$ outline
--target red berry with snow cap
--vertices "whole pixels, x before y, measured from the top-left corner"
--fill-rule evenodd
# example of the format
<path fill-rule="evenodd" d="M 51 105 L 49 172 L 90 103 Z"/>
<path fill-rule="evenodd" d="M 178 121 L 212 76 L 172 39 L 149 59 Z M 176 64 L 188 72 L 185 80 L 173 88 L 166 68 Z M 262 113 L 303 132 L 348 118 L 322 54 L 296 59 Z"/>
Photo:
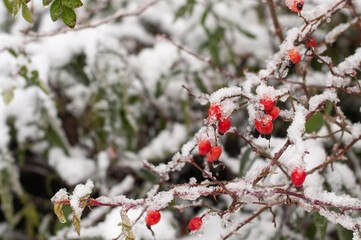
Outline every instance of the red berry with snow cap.
<path fill-rule="evenodd" d="M 274 121 L 278 116 L 280 112 L 280 109 L 278 107 L 273 107 L 269 112 L 268 110 L 267 114 L 272 117 L 272 121 Z"/>
<path fill-rule="evenodd" d="M 300 54 L 297 48 L 293 48 L 293 49 L 287 51 L 288 55 L 288 56 L 290 60 L 293 64 L 296 64 L 300 62 L 301 58 Z"/>
<path fill-rule="evenodd" d="M 286 0 L 285 2 L 287 6 L 291 11 L 296 12 L 301 12 L 303 8 L 304 4 L 303 0 Z"/>
<path fill-rule="evenodd" d="M 229 130 L 231 126 L 231 122 L 230 119 L 226 118 L 222 119 L 218 122 L 218 131 L 220 134 L 224 134 L 225 133 Z"/>
<path fill-rule="evenodd" d="M 189 222 L 188 229 L 190 231 L 195 231 L 200 229 L 202 225 L 202 223 L 203 223 L 201 218 L 197 217 L 195 217 Z"/>
<path fill-rule="evenodd" d="M 222 147 L 220 146 L 214 146 L 214 148 L 213 146 L 211 150 L 207 155 L 208 161 L 211 162 L 218 161 L 220 156 L 222 153 Z"/>
<path fill-rule="evenodd" d="M 302 186 L 303 182 L 304 182 L 306 177 L 306 173 L 305 173 L 304 169 L 300 168 L 296 168 L 292 171 L 291 175 L 291 179 L 294 185 L 294 186 L 298 187 Z"/>
<path fill-rule="evenodd" d="M 209 109 L 209 117 L 213 120 L 218 121 L 221 117 L 222 115 L 221 106 L 216 104 L 212 104 Z"/>
<path fill-rule="evenodd" d="M 212 149 L 210 142 L 207 140 L 198 140 L 198 147 L 199 155 L 205 156 L 203 155 L 206 155 L 209 151 L 210 153 L 211 147 Z"/>
<path fill-rule="evenodd" d="M 270 116 L 267 115 L 263 117 L 261 121 L 257 121 L 259 120 L 255 119 L 255 127 L 259 133 L 263 135 L 267 135 L 271 134 L 272 130 L 273 130 L 273 126 L 272 119 Z"/>
<path fill-rule="evenodd" d="M 272 109 L 274 105 L 274 100 L 271 98 L 268 97 L 264 98 L 260 100 L 260 104 L 263 105 L 264 109 L 264 111 L 268 111 Z"/>
<path fill-rule="evenodd" d="M 161 216 L 159 212 L 156 210 L 148 210 L 146 215 L 145 220 L 148 226 L 151 226 L 157 224 L 160 220 Z"/>

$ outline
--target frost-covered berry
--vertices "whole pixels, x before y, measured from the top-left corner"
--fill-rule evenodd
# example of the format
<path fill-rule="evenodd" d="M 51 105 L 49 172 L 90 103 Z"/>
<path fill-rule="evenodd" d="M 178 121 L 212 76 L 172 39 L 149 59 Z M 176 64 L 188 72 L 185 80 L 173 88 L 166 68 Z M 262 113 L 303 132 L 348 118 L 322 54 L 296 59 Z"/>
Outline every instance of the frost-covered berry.
<path fill-rule="evenodd" d="M 202 225 L 202 223 L 203 223 L 201 218 L 197 217 L 195 217 L 189 222 L 188 229 L 190 231 L 195 231 L 200 229 Z"/>
<path fill-rule="evenodd" d="M 268 135 L 272 133 L 273 127 L 272 118 L 267 115 L 264 117 L 263 117 L 261 121 L 257 121 L 259 120 L 255 119 L 255 127 L 260 134 L 263 135 Z"/>
<path fill-rule="evenodd" d="M 300 54 L 297 48 L 293 48 L 293 49 L 287 51 L 288 55 L 288 56 L 290 60 L 293 64 L 296 64 L 300 62 L 301 58 Z"/>
<path fill-rule="evenodd" d="M 266 97 L 268 98 L 264 98 L 260 100 L 260 104 L 263 105 L 264 109 L 264 111 L 268 111 L 272 109 L 274 105 L 274 100 L 272 98 Z"/>
<path fill-rule="evenodd" d="M 285 0 L 285 3 L 290 10 L 294 12 L 301 12 L 303 8 L 304 3 L 303 0 Z"/>
<path fill-rule="evenodd" d="M 225 133 L 229 130 L 231 126 L 231 122 L 230 119 L 226 118 L 222 119 L 218 122 L 218 131 L 220 134 L 224 134 Z"/>
<path fill-rule="evenodd" d="M 160 220 L 161 216 L 159 212 L 156 210 L 148 210 L 146 215 L 145 220 L 147 225 L 150 226 L 157 224 Z"/>
<path fill-rule="evenodd" d="M 296 168 L 292 171 L 291 175 L 291 179 L 294 185 L 294 186 L 298 187 L 302 186 L 303 182 L 304 182 L 306 177 L 306 173 L 305 173 L 304 169 L 300 168 Z"/>
<path fill-rule="evenodd" d="M 212 104 L 209 109 L 209 117 L 213 120 L 218 121 L 221 117 L 222 115 L 221 106 L 216 104 Z"/>
<path fill-rule="evenodd" d="M 315 47 L 317 44 L 316 40 L 314 40 L 316 39 L 312 37 L 308 37 L 307 41 L 306 39 L 306 44 L 307 48 Z"/>
<path fill-rule="evenodd" d="M 274 121 L 278 116 L 280 112 L 280 109 L 278 107 L 273 107 L 269 112 L 268 110 L 267 114 L 272 117 L 272 121 Z"/>
<path fill-rule="evenodd" d="M 220 156 L 222 152 L 222 147 L 220 146 L 214 146 L 214 148 L 213 146 L 211 150 L 207 155 L 208 161 L 211 162 L 218 161 Z"/>

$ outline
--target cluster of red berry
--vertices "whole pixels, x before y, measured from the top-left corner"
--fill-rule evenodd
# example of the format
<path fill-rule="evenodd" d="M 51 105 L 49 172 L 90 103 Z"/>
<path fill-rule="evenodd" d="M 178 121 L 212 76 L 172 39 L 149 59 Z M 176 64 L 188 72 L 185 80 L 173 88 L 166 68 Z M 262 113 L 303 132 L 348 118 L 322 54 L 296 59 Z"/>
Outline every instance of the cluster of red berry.
<path fill-rule="evenodd" d="M 208 116 L 209 119 L 214 121 L 218 121 L 218 131 L 220 135 L 224 134 L 229 130 L 231 126 L 231 122 L 229 118 L 223 116 L 222 113 L 222 109 L 221 105 L 216 104 L 212 104 L 209 109 Z"/>
<path fill-rule="evenodd" d="M 148 227 L 149 227 L 156 224 L 160 221 L 161 215 L 158 210 L 148 210 L 145 219 L 146 223 Z M 189 223 L 188 227 L 188 231 L 195 231 L 200 229 L 203 223 L 201 218 L 199 217 L 194 217 Z"/>
<path fill-rule="evenodd" d="M 255 130 L 254 137 L 258 138 L 257 137 L 261 134 L 261 137 L 264 137 L 269 140 L 271 136 L 272 135 L 270 135 L 273 129 L 273 122 L 278 116 L 280 112 L 280 110 L 278 107 L 274 106 L 275 102 L 272 98 L 267 97 L 260 100 L 260 105 L 263 106 L 263 112 L 261 112 L 262 115 L 261 120 L 255 119 Z"/>
<path fill-rule="evenodd" d="M 225 134 L 230 128 L 231 126 L 231 122 L 229 118 L 223 116 L 222 114 L 222 110 L 221 105 L 213 104 L 209 107 L 208 119 L 215 122 L 218 122 L 218 133 L 221 135 Z M 198 147 L 199 155 L 203 156 L 207 156 L 207 158 L 209 162 L 213 162 L 218 161 L 220 156 L 222 152 L 222 148 L 220 145 L 212 146 L 209 140 L 205 138 L 206 139 L 199 139 L 198 142 Z"/>

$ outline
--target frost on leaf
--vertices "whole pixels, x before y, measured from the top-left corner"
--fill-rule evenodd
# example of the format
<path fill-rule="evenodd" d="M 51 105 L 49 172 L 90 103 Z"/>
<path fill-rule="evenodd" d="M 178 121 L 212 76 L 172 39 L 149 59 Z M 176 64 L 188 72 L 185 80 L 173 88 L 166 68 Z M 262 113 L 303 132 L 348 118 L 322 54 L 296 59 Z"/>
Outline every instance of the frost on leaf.
<path fill-rule="evenodd" d="M 123 208 L 122 208 L 120 212 L 121 217 L 122 221 L 122 222 L 118 224 L 118 226 L 122 226 L 122 231 L 124 235 L 126 240 L 134 240 L 135 238 L 135 237 L 132 231 L 131 226 L 132 228 L 131 223 L 129 217 L 128 218 L 127 214 Z"/>
<path fill-rule="evenodd" d="M 61 223 L 65 223 L 66 221 L 62 208 L 64 203 L 62 202 L 64 201 L 68 201 L 68 197 L 66 189 L 60 189 L 54 196 L 51 200 L 54 205 L 54 211 L 56 215 Z"/>

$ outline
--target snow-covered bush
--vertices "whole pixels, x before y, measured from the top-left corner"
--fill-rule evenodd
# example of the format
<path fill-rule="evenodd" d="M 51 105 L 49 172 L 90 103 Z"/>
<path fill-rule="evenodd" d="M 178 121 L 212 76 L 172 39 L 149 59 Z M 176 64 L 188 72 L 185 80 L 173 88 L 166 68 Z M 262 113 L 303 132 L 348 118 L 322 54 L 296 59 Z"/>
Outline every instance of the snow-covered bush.
<path fill-rule="evenodd" d="M 3 99 L 0 103 L 0 203 L 0 234 L 5 239 L 232 239 L 361 239 L 361 84 L 360 77 L 361 55 L 361 0 L 269 0 L 265 1 L 203 0 L 106 0 L 96 1 L 62 0 L 26 1 L 5 0 L 0 8 L 0 85 Z"/>

